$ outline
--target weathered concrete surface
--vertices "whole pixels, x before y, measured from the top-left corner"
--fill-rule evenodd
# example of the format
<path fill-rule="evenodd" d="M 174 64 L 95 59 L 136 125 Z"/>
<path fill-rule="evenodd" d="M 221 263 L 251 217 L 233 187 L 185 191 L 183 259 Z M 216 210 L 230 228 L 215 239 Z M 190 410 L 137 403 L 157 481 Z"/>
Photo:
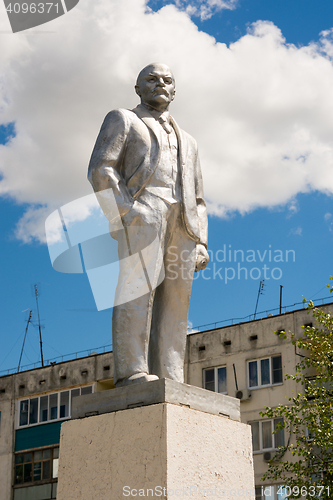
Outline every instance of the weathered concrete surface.
<path fill-rule="evenodd" d="M 215 495 L 215 498 L 226 498 L 254 500 L 254 482 L 250 427 L 246 425 L 224 417 L 202 412 L 183 406 L 166 403 L 162 403 L 65 422 L 62 426 L 57 500 L 119 500 L 136 496 L 167 499 L 183 497 L 200 498 Z"/>
<path fill-rule="evenodd" d="M 249 426 L 229 419 L 173 405 L 167 405 L 167 481 L 168 489 L 176 490 L 184 486 L 188 488 L 192 487 L 192 498 L 213 497 L 228 499 L 239 498 L 250 500 L 254 499 L 254 479 L 252 453 L 251 431 Z M 186 493 L 182 489 L 182 496 L 186 498 Z M 175 494 L 167 498 L 176 498 Z"/>
<path fill-rule="evenodd" d="M 240 404 L 239 400 L 228 396 L 205 390 L 201 388 L 184 384 L 168 379 L 161 379 L 159 380 L 136 384 L 102 392 L 78 397 L 73 400 L 72 415 L 72 419 L 79 418 L 142 406 L 146 406 L 159 403 L 169 403 L 187 406 L 194 409 L 213 414 L 225 416 L 233 420 L 240 421 Z"/>
<path fill-rule="evenodd" d="M 0 395 L 1 428 L 0 429 L 0 500 L 7 500 L 11 498 L 12 474 L 12 464 L 13 457 L 12 453 L 13 447 L 13 429 L 14 405 L 11 400 L 13 396 L 12 388 L 12 384 L 10 383 L 10 379 L 6 379 L 6 384 L 2 384 L 2 386 L 6 392 Z"/>

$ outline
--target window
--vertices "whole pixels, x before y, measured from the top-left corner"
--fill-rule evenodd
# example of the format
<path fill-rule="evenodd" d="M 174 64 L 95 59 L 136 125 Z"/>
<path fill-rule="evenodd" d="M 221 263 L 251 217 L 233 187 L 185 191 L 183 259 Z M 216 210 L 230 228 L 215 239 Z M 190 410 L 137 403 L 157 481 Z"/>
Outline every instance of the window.
<path fill-rule="evenodd" d="M 227 394 L 227 378 L 226 367 L 214 367 L 216 368 L 205 369 L 203 372 L 203 385 L 205 389 L 223 394 Z"/>
<path fill-rule="evenodd" d="M 69 416 L 69 391 L 65 391 L 60 393 L 60 413 L 59 417 L 61 418 L 65 418 Z"/>
<path fill-rule="evenodd" d="M 315 430 L 311 425 L 311 430 L 307 425 L 305 428 L 305 436 L 307 441 L 310 441 L 314 439 L 315 437 Z M 320 422 L 316 421 L 318 427 L 319 427 L 319 423 Z"/>
<path fill-rule="evenodd" d="M 287 493 L 285 489 L 285 486 L 281 485 L 272 485 L 270 486 L 259 486 L 255 487 L 255 499 L 258 500 L 283 500 L 287 498 Z"/>
<path fill-rule="evenodd" d="M 52 474 L 52 478 L 58 478 L 58 474 L 59 456 L 59 448 L 54 448 L 53 451 L 53 455 Z"/>
<path fill-rule="evenodd" d="M 250 361 L 248 363 L 248 387 L 251 389 L 262 387 L 265 387 L 277 384 L 281 384 L 283 380 L 282 369 L 282 359 L 281 355 Z"/>
<path fill-rule="evenodd" d="M 56 420 L 58 417 L 58 394 L 53 394 L 49 395 L 49 420 Z"/>
<path fill-rule="evenodd" d="M 37 423 L 38 421 L 38 398 L 35 398 L 30 400 L 29 418 L 29 422 L 32 424 Z"/>
<path fill-rule="evenodd" d="M 40 422 L 43 422 L 48 421 L 48 396 L 44 396 L 40 398 Z M 22 425 L 21 423 L 20 425 Z"/>
<path fill-rule="evenodd" d="M 85 386 L 80 388 L 69 390 L 23 400 L 19 401 L 19 412 L 18 425 L 19 427 L 37 424 L 50 421 L 68 418 L 71 416 L 72 401 L 74 397 L 85 394 L 89 394 L 93 392 L 93 386 Z"/>
<path fill-rule="evenodd" d="M 58 467 L 59 447 L 45 449 L 35 450 L 23 453 L 19 453 L 15 455 L 15 484 L 31 483 L 55 479 L 58 477 Z"/>
<path fill-rule="evenodd" d="M 24 400 L 20 402 L 20 415 L 19 424 L 20 426 L 27 425 L 28 423 L 28 414 L 29 404 L 29 400 Z"/>
<path fill-rule="evenodd" d="M 277 429 L 278 422 L 283 422 L 283 418 L 277 418 L 272 420 L 265 420 L 253 422 L 250 422 L 252 433 L 252 438 L 253 452 L 261 452 L 267 450 L 272 450 L 276 449 L 280 446 L 284 446 L 284 429 L 278 430 Z M 277 430 L 276 434 L 272 433 Z"/>

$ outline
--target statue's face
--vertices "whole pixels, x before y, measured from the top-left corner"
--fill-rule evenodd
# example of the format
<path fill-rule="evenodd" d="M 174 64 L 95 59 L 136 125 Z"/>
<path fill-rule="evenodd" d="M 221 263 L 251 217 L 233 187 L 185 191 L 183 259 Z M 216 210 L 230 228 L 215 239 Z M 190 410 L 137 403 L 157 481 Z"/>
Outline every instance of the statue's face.
<path fill-rule="evenodd" d="M 143 102 L 158 110 L 162 110 L 167 109 L 170 103 L 174 99 L 175 91 L 175 85 L 174 78 L 170 69 L 166 65 L 160 64 L 155 64 L 146 67 L 140 74 L 137 84 L 135 87 L 137 93 L 141 98 Z"/>

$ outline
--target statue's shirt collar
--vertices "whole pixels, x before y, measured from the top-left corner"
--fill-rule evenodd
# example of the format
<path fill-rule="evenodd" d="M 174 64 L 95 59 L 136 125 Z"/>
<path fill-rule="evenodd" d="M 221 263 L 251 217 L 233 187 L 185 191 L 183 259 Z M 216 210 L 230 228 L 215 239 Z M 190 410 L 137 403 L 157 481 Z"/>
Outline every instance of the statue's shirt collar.
<path fill-rule="evenodd" d="M 161 123 L 162 122 L 170 123 L 170 115 L 169 111 L 160 112 L 149 105 L 145 103 L 141 103 L 141 104 L 155 119 Z"/>

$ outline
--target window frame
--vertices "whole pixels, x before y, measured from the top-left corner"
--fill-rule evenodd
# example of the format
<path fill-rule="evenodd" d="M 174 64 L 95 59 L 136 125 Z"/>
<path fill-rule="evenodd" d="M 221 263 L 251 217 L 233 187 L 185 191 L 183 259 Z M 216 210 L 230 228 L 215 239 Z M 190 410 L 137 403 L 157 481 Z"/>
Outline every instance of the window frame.
<path fill-rule="evenodd" d="M 274 386 L 283 385 L 283 375 L 282 354 L 275 354 L 268 356 L 247 360 L 247 386 L 250 391 Z M 281 368 L 282 382 L 273 382 L 273 363 L 271 359 L 281 357 Z M 266 360 L 267 358 L 269 361 L 269 369 L 270 383 L 266 384 L 261 383 L 262 376 L 261 369 L 261 361 Z M 255 361 L 257 368 L 257 381 L 258 385 L 250 386 L 250 363 L 254 363 Z"/>
<path fill-rule="evenodd" d="M 276 447 L 276 440 L 278 434 L 274 433 L 275 429 L 275 422 L 283 420 L 283 418 L 279 417 L 278 418 L 248 421 L 248 423 L 251 427 L 251 437 L 252 435 L 252 424 L 259 423 L 259 449 L 254 451 L 253 446 L 253 439 L 252 442 L 252 451 L 253 455 L 260 454 L 271 451 L 277 451 L 280 446 L 285 446 L 285 444 L 280 445 Z M 272 443 L 272 447 L 268 448 L 263 448 L 263 424 L 269 422 L 270 422 L 271 426 Z M 283 443 L 285 443 L 285 437 L 284 428 L 277 432 L 283 432 Z"/>
<path fill-rule="evenodd" d="M 14 488 L 21 488 L 29 486 L 44 484 L 53 483 L 58 481 L 58 474 L 59 452 L 59 444 L 56 445 L 38 448 L 15 452 L 14 457 L 14 461 L 13 465 L 14 471 Z M 44 467 L 43 464 L 49 461 L 50 463 L 49 477 L 44 479 L 43 478 L 35 480 L 34 478 L 35 464 L 41 463 L 41 476 Z M 24 469 L 26 463 L 31 465 L 31 481 L 24 481 Z M 17 457 L 26 455 L 30 454 L 33 455 L 32 456 L 31 461 L 24 462 L 24 457 L 21 464 L 17 464 Z M 22 464 L 22 482 L 16 482 L 17 480 L 16 470 Z M 50 458 L 43 458 L 43 453 L 50 450 Z M 35 458 L 35 453 L 42 453 L 42 459 Z M 55 469 L 57 472 L 56 476 L 54 476 Z"/>
<path fill-rule="evenodd" d="M 226 365 L 222 365 L 220 366 L 203 368 L 202 373 L 203 382 L 202 385 L 204 389 L 209 390 L 211 389 L 206 389 L 205 384 L 205 373 L 210 370 L 214 370 L 214 391 L 209 391 L 211 392 L 215 392 L 219 394 L 227 395 L 228 394 L 227 389 L 227 367 Z M 226 391 L 224 392 L 218 392 L 218 370 L 223 368 L 224 370 L 225 368 Z"/>
<path fill-rule="evenodd" d="M 65 389 L 58 391 L 46 393 L 19 398 L 17 401 L 17 406 L 16 429 L 20 429 L 34 426 L 39 425 L 47 424 L 58 421 L 63 421 L 71 418 L 72 408 L 72 391 L 75 391 L 79 389 L 81 396 L 82 389 L 89 387 L 93 388 L 91 393 L 94 393 L 94 384 L 87 384 L 87 385 Z M 64 417 L 60 417 L 61 398 L 61 394 L 65 393 L 67 392 L 69 393 L 68 400 L 68 415 Z M 57 418 L 50 419 L 50 397 L 55 395 L 57 396 Z M 30 415 L 31 401 L 37 399 L 38 399 L 37 408 L 37 422 L 30 423 Z M 47 420 L 41 420 L 41 398 L 45 398 L 43 397 L 47 397 Z M 21 404 L 27 402 L 28 407 L 27 408 L 27 423 L 20 425 L 21 417 Z"/>

